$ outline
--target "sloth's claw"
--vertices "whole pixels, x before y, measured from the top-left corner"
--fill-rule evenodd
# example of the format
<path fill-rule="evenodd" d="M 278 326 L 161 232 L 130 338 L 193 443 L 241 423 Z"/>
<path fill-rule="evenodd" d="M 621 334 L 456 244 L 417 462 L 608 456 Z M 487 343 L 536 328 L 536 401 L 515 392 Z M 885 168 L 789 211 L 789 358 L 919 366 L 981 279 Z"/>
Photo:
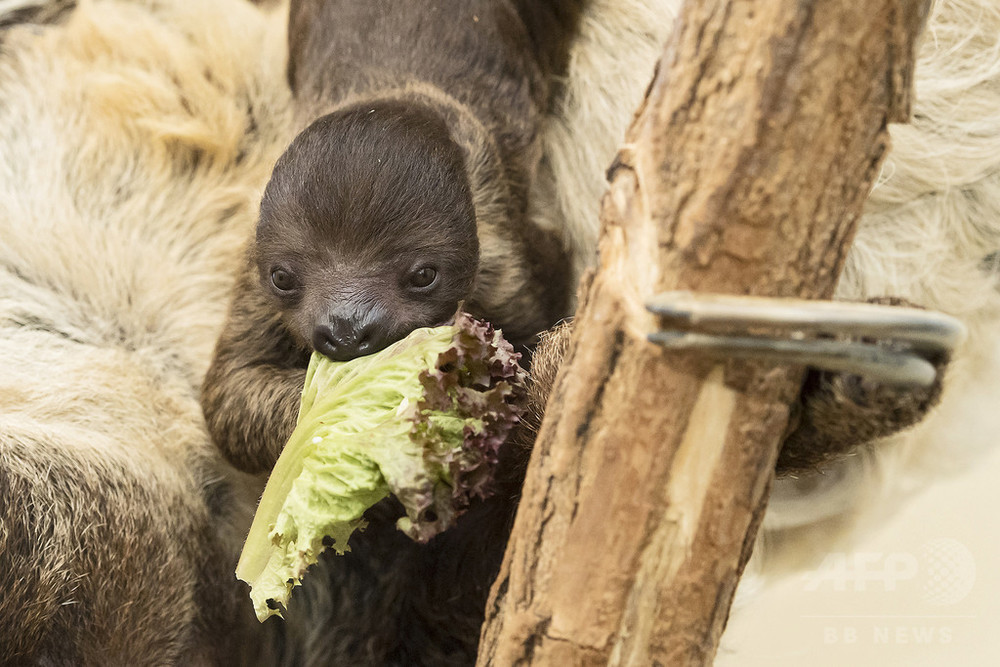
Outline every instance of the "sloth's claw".
<path fill-rule="evenodd" d="M 800 364 L 819 369 L 864 376 L 885 385 L 928 386 L 935 382 L 937 374 L 936 360 L 947 357 L 965 334 L 964 326 L 956 319 L 941 313 L 907 307 L 860 303 L 668 292 L 656 296 L 645 305 L 659 317 L 661 329 L 649 334 L 649 340 L 669 349 L 695 350 L 713 355 Z"/>

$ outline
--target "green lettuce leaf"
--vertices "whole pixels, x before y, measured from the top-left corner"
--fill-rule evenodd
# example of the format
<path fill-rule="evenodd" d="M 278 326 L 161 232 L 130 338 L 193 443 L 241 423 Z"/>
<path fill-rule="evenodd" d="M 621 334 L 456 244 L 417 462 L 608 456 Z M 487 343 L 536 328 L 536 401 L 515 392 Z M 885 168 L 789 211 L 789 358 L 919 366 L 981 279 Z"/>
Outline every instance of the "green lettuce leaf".
<path fill-rule="evenodd" d="M 397 526 L 416 541 L 424 542 L 448 527 L 475 497 L 487 497 L 501 444 L 524 410 L 526 376 L 512 347 L 489 325 L 460 312 L 453 325 L 420 329 L 377 354 L 339 363 L 314 353 L 308 368 L 297 425 L 270 475 L 237 567 L 236 576 L 249 584 L 258 619 L 281 613 L 293 589 L 327 545 L 344 554 L 353 531 L 364 528 L 363 512 L 391 493 L 397 497 L 407 512 Z"/>

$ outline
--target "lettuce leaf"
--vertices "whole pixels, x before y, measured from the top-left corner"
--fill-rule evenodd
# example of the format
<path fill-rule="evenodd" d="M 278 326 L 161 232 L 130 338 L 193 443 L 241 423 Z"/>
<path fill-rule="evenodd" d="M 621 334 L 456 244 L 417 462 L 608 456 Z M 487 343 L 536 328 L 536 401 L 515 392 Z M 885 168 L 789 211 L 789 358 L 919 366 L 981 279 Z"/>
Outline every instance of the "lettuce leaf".
<path fill-rule="evenodd" d="M 314 353 L 308 367 L 297 425 L 269 477 L 237 567 L 237 577 L 250 584 L 256 614 L 261 621 L 282 611 L 293 589 L 327 545 L 344 554 L 353 531 L 364 528 L 363 512 L 391 493 L 397 497 L 407 512 L 396 525 L 412 538 L 423 543 L 449 526 L 475 497 L 488 497 L 500 446 L 524 411 L 526 373 L 518 365 L 519 354 L 489 325 L 460 312 L 453 325 L 420 329 L 377 354 L 339 363 Z"/>

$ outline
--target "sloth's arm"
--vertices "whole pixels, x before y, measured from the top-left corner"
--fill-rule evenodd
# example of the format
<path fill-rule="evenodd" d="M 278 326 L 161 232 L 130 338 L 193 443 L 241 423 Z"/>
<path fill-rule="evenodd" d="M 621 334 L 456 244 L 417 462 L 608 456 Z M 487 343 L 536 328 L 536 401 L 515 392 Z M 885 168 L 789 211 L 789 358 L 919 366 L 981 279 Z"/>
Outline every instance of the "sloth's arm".
<path fill-rule="evenodd" d="M 855 375 L 810 370 L 800 394 L 797 423 L 784 440 L 776 468 L 778 476 L 818 467 L 850 453 L 863 445 L 898 432 L 921 421 L 937 402 L 941 392 L 941 374 L 946 364 L 945 359 L 935 364 L 939 370 L 935 383 L 928 387 L 904 388 L 881 385 Z"/>
<path fill-rule="evenodd" d="M 307 355 L 295 346 L 273 308 L 255 286 L 253 273 L 248 269 L 240 275 L 235 296 L 202 388 L 201 402 L 208 429 L 217 447 L 232 464 L 245 472 L 260 473 L 271 469 L 295 425 L 301 392 L 305 380 Z"/>
<path fill-rule="evenodd" d="M 925 387 L 911 387 L 882 384 L 857 375 L 809 369 L 803 385 L 790 430 L 783 443 L 776 467 L 778 476 L 818 467 L 851 453 L 860 447 L 901 431 L 920 422 L 940 400 L 944 373 L 950 360 L 950 352 L 940 350 L 925 357 L 934 365 L 936 372 L 933 383 Z M 920 307 L 896 297 L 870 298 L 869 303 L 891 306 Z"/>
<path fill-rule="evenodd" d="M 921 421 L 940 398 L 943 374 L 948 362 L 947 356 L 932 360 L 938 372 L 933 384 L 927 387 L 907 388 L 882 385 L 851 374 L 814 370 L 809 370 L 797 403 L 793 408 L 793 420 L 783 442 L 776 468 L 777 474 L 782 475 L 812 469 L 843 456 L 877 439 L 894 434 Z M 532 405 L 538 412 L 533 421 L 538 424 L 557 371 L 568 348 L 572 325 L 566 323 L 547 332 L 534 355 L 532 367 Z"/>

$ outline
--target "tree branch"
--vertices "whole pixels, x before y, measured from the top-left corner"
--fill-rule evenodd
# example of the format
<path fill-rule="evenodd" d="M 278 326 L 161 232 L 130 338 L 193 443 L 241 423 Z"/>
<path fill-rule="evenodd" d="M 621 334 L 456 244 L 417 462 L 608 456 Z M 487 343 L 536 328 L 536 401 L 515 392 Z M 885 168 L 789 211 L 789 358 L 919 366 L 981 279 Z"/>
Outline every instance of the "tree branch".
<path fill-rule="evenodd" d="M 915 41 L 930 4 L 925 0 L 772 0 L 698 0 L 686 4 L 646 98 L 608 175 L 612 185 L 603 202 L 600 268 L 584 289 L 571 348 L 558 378 L 532 458 L 519 511 L 500 577 L 494 586 L 480 650 L 479 665 L 709 664 L 713 659 L 739 577 L 763 514 L 779 441 L 801 381 L 801 370 L 735 361 L 720 365 L 690 353 L 665 352 L 645 340 L 657 324 L 643 304 L 654 293 L 670 290 L 823 298 L 831 296 L 866 198 L 888 146 L 887 123 L 908 118 Z"/>

